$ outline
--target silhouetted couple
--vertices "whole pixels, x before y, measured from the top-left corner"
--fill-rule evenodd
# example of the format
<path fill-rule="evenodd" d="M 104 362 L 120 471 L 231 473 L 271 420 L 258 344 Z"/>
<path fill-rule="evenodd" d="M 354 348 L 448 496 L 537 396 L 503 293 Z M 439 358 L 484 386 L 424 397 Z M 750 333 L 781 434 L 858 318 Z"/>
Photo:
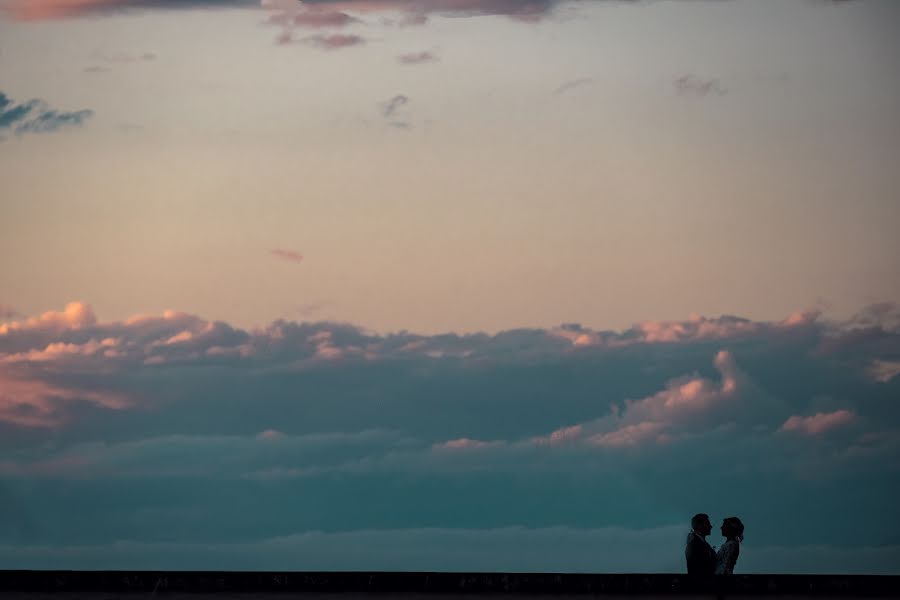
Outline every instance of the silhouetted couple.
<path fill-rule="evenodd" d="M 685 552 L 688 574 L 697 577 L 706 577 L 714 575 L 731 575 L 740 553 L 740 544 L 743 539 L 744 526 L 738 517 L 730 517 L 723 520 L 721 527 L 721 534 L 727 539 L 717 551 L 707 543 L 705 538 L 712 532 L 712 525 L 708 515 L 701 513 L 694 516 L 691 521 L 692 529 L 687 538 Z"/>

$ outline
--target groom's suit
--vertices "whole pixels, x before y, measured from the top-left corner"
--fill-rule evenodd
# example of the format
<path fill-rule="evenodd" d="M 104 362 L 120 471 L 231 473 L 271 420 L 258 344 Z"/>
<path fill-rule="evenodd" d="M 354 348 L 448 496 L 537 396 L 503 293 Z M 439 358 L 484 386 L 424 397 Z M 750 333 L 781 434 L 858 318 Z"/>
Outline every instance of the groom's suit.
<path fill-rule="evenodd" d="M 712 548 L 705 540 L 702 536 L 698 535 L 692 531 L 688 536 L 685 553 L 688 574 L 695 576 L 711 576 L 715 573 L 716 555 Z"/>

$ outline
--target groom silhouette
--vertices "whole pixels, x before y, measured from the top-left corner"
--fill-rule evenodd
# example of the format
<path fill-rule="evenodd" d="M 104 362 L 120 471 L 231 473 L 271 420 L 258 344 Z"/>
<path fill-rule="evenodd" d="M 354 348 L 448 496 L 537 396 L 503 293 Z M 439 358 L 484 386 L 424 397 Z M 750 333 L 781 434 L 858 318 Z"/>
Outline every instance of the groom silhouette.
<path fill-rule="evenodd" d="M 712 527 L 708 514 L 700 513 L 691 518 L 691 531 L 687 537 L 685 551 L 688 574 L 692 576 L 705 577 L 714 575 L 715 570 L 716 558 L 714 550 L 706 541 L 705 537 L 711 533 Z"/>

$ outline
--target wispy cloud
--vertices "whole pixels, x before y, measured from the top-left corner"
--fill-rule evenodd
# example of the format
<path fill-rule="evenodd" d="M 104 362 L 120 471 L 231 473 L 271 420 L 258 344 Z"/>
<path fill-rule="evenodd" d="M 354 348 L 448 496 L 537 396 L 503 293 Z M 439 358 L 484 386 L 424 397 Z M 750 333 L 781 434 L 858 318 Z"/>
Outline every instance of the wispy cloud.
<path fill-rule="evenodd" d="M 560 95 L 573 90 L 577 88 L 586 86 L 591 84 L 594 82 L 593 78 L 584 77 L 568 81 L 563 83 L 553 91 L 553 95 Z"/>
<path fill-rule="evenodd" d="M 887 383 L 900 375 L 900 360 L 874 360 L 870 368 L 869 373 L 876 381 L 883 383 Z"/>
<path fill-rule="evenodd" d="M 815 415 L 805 416 L 795 415 L 786 420 L 782 427 L 783 431 L 793 431 L 803 433 L 807 435 L 819 435 L 833 429 L 847 425 L 854 421 L 856 417 L 853 412 L 846 410 L 840 410 L 828 413 L 816 413 Z"/>
<path fill-rule="evenodd" d="M 491 442 L 466 438 L 460 438 L 433 445 L 434 448 L 440 450 L 468 450 L 489 448 L 498 446 L 503 444 L 503 442 Z"/>
<path fill-rule="evenodd" d="M 289 28 L 300 27 L 314 28 L 337 27 L 342 27 L 353 23 L 358 20 L 347 13 L 340 10 L 335 10 L 323 5 L 302 5 L 299 2 L 294 10 L 274 14 L 269 18 L 269 22 Z"/>
<path fill-rule="evenodd" d="M 327 50 L 333 50 L 351 47 L 361 45 L 365 43 L 365 39 L 359 35 L 353 34 L 341 34 L 336 33 L 332 34 L 325 34 L 309 36 L 303 39 L 305 42 Z"/>
<path fill-rule="evenodd" d="M 292 312 L 294 316 L 296 316 L 305 319 L 319 313 L 332 305 L 330 302 L 310 302 L 295 307 Z"/>
<path fill-rule="evenodd" d="M 379 104 L 381 114 L 390 126 L 401 129 L 410 129 L 412 126 L 409 120 L 407 111 L 405 109 L 410 102 L 410 98 L 403 94 L 398 94 Z"/>
<path fill-rule="evenodd" d="M 725 95 L 728 92 L 716 78 L 706 79 L 690 74 L 686 74 L 676 79 L 673 83 L 676 91 L 679 95 L 696 97 L 719 96 Z"/>
<path fill-rule="evenodd" d="M 18 104 L 0 91 L 0 141 L 4 131 L 11 131 L 18 135 L 33 133 L 48 133 L 67 127 L 80 126 L 93 115 L 93 111 L 89 110 L 71 111 L 58 111 L 53 109 L 42 100 L 34 99 Z"/>
<path fill-rule="evenodd" d="M 398 62 L 405 65 L 414 65 L 438 61 L 438 57 L 432 53 L 427 51 L 421 51 L 423 52 L 418 52 L 403 54 L 397 57 Z"/>
<path fill-rule="evenodd" d="M 14 319 L 20 317 L 20 313 L 11 306 L 7 305 L 0 304 L 0 320 L 4 321 Z"/>
<path fill-rule="evenodd" d="M 93 58 L 107 65 L 121 65 L 125 64 L 153 62 L 157 59 L 156 53 L 150 52 L 133 53 L 124 51 L 112 52 L 103 52 L 94 52 Z M 83 69 L 86 73 L 98 73 L 112 70 L 109 66 L 100 65 L 91 65 Z"/>
<path fill-rule="evenodd" d="M 299 253 L 295 251 L 287 249 L 279 248 L 274 249 L 270 250 L 270 254 L 280 259 L 295 263 L 301 263 L 304 257 Z"/>
<path fill-rule="evenodd" d="M 402 94 L 397 94 L 387 101 L 382 106 L 382 112 L 383 116 L 388 117 L 394 116 L 401 107 L 409 103 L 409 98 Z"/>
<path fill-rule="evenodd" d="M 269 23 L 282 27 L 282 32 L 276 37 L 276 42 L 281 45 L 291 43 L 294 39 L 293 32 L 299 28 L 317 29 L 328 28 L 341 28 L 359 20 L 346 12 L 330 7 L 326 3 L 309 5 L 294 1 L 264 0 L 262 4 L 264 8 L 268 8 L 274 11 L 268 19 Z M 336 34 L 320 34 L 303 39 L 308 43 L 316 44 L 321 47 L 333 49 L 361 44 L 365 41 L 359 36 Z"/>

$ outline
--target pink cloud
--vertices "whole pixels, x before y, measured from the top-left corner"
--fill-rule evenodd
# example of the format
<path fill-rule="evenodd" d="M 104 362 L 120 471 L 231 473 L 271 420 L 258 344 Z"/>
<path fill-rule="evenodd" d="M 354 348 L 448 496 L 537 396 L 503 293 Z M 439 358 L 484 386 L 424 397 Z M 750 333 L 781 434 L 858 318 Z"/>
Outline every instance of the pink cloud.
<path fill-rule="evenodd" d="M 209 322 L 185 313 L 166 311 L 160 316 L 138 315 L 119 322 L 99 323 L 89 305 L 71 302 L 63 312 L 51 311 L 40 316 L 0 326 L 0 366 L 5 365 L 26 379 L 42 371 L 90 373 L 99 375 L 134 365 L 180 363 L 199 360 L 212 348 L 222 348 L 222 354 L 246 357 L 245 346 L 251 335 L 220 322 Z"/>
<path fill-rule="evenodd" d="M 567 340 L 575 347 L 607 346 L 611 347 L 643 343 L 686 343 L 701 340 L 721 339 L 762 333 L 773 328 L 772 324 L 725 316 L 714 318 L 695 316 L 685 321 L 645 321 L 637 324 L 623 333 L 594 331 L 577 325 L 561 327 L 551 330 L 550 334 Z"/>
<path fill-rule="evenodd" d="M 640 339 L 646 342 L 677 342 L 701 339 L 715 339 L 758 332 L 762 329 L 761 324 L 747 320 L 730 317 L 708 318 L 700 316 L 693 316 L 687 321 L 646 321 L 635 326 L 632 330 L 640 335 Z"/>
<path fill-rule="evenodd" d="M 0 1 L 0 7 L 14 19 L 26 21 L 49 20 L 76 17 L 84 14 L 122 7 L 148 5 L 134 0 L 6 0 L 5 4 Z M 288 18 L 309 13 L 336 13 L 331 8 L 319 7 L 307 7 L 297 1 L 263 0 L 261 6 L 278 12 L 272 18 L 272 22 L 282 22 Z M 322 17 L 323 25 L 308 25 L 311 26 L 339 26 L 353 18 L 330 15 Z M 185 1 L 184 5 L 202 6 L 209 3 Z M 310 16 L 310 23 L 317 21 L 315 16 Z M 297 24 L 304 25 L 302 16 Z M 175 2 L 168 6 L 177 6 Z"/>
<path fill-rule="evenodd" d="M 714 358 L 713 364 L 719 371 L 722 376 L 721 392 L 724 394 L 732 394 L 737 388 L 737 377 L 738 371 L 732 354 L 725 350 L 720 350 Z"/>
<path fill-rule="evenodd" d="M 699 379 L 693 379 L 672 389 L 672 393 L 665 399 L 664 406 L 671 408 L 699 403 L 708 392 L 708 387 L 706 381 Z"/>
<path fill-rule="evenodd" d="M 524 2 L 520 0 L 424 0 L 415 4 L 417 11 L 422 12 L 444 13 L 468 15 L 484 14 L 507 15 L 522 20 L 536 20 L 546 15 L 552 7 L 552 2 L 540 1 Z M 396 7 L 407 8 L 409 4 L 401 0 L 393 3 Z M 377 4 L 384 4 L 382 1 Z"/>
<path fill-rule="evenodd" d="M 438 60 L 436 56 L 430 52 L 424 50 L 423 52 L 419 52 L 403 54 L 397 57 L 398 62 L 402 64 L 408 65 L 421 64 L 431 62 L 435 62 Z"/>
<path fill-rule="evenodd" d="M 333 344 L 333 332 L 325 330 L 318 332 L 308 337 L 306 341 L 315 347 L 314 357 L 322 359 L 331 360 L 342 358 L 345 354 L 345 349 L 339 348 Z M 360 351 L 356 347 L 346 349 L 349 350 Z"/>
<path fill-rule="evenodd" d="M 290 23 L 297 26 L 313 28 L 334 27 L 342 27 L 354 22 L 356 19 L 346 13 L 341 11 L 324 8 L 314 7 L 316 8 L 308 8 L 294 15 Z"/>
<path fill-rule="evenodd" d="M 69 302 L 63 311 L 48 311 L 37 317 L 30 318 L 23 321 L 16 321 L 0 325 L 0 336 L 13 332 L 31 331 L 44 329 L 53 330 L 59 330 L 86 327 L 96 324 L 96 318 L 90 306 L 81 302 Z"/>
<path fill-rule="evenodd" d="M 817 309 L 808 309 L 793 313 L 783 320 L 775 322 L 753 321 L 733 316 L 706 317 L 693 314 L 689 319 L 681 321 L 661 321 L 651 320 L 640 322 L 623 332 L 597 331 L 577 325 L 566 325 L 547 331 L 550 335 L 567 340 L 575 347 L 615 347 L 635 344 L 680 343 L 689 343 L 697 341 L 736 338 L 776 333 L 785 333 L 795 328 L 817 324 L 822 312 Z"/>
<path fill-rule="evenodd" d="M 459 438 L 435 445 L 434 448 L 438 449 L 455 450 L 464 450 L 479 449 L 498 446 L 501 442 L 492 441 L 492 442 L 477 440 L 466 438 Z"/>
<path fill-rule="evenodd" d="M 572 346 L 579 347 L 585 347 L 605 345 L 608 337 L 600 333 L 576 325 L 574 326 L 564 326 L 553 329 L 548 332 L 551 336 L 567 340 Z"/>
<path fill-rule="evenodd" d="M 300 27 L 317 29 L 328 27 L 343 27 L 358 20 L 345 12 L 333 9 L 324 5 L 304 5 L 298 2 L 263 2 L 264 7 L 273 8 L 277 11 L 269 18 L 269 22 L 285 28 L 276 38 L 276 43 L 283 46 L 294 42 L 293 29 Z M 319 45 L 326 45 L 330 42 L 338 45 L 330 47 L 339 47 L 339 38 L 329 39 L 334 36 L 317 36 L 313 38 L 306 38 L 307 42 L 314 43 L 319 39 Z"/>
<path fill-rule="evenodd" d="M 120 321 L 100 322 L 89 305 L 74 301 L 62 309 L 0 325 L 0 377 L 15 382 L 22 398 L 12 398 L 5 388 L 4 420 L 25 423 L 57 422 L 70 402 L 86 401 L 104 407 L 115 407 L 123 398 L 90 394 L 94 390 L 114 386 L 115 375 L 153 366 L 153 371 L 179 365 L 280 365 L 294 369 L 308 364 L 311 369 L 333 360 L 455 360 L 462 368 L 562 355 L 594 345 L 611 349 L 642 342 L 635 328 L 624 332 L 595 332 L 570 324 L 555 330 L 517 330 L 498 333 L 420 335 L 404 332 L 382 336 L 348 324 L 276 322 L 265 328 L 247 331 L 185 313 L 168 310 L 159 315 L 139 315 Z M 717 379 L 691 374 L 669 380 L 657 393 L 618 404 L 612 414 L 523 440 L 523 444 L 584 444 L 592 435 L 599 445 L 615 446 L 618 439 L 640 439 L 638 433 L 649 429 L 627 429 L 643 423 L 659 423 L 660 432 L 675 439 L 725 420 L 735 421 L 751 410 L 744 400 L 758 391 L 736 366 L 733 356 L 725 350 L 716 353 L 713 364 L 721 376 Z M 750 322 L 732 317 L 708 320 L 698 317 L 682 323 L 683 329 L 667 325 L 653 331 L 675 329 L 685 343 L 703 329 L 696 327 L 708 321 L 712 329 L 743 332 L 758 329 L 764 336 L 788 335 L 779 323 Z M 880 353 L 861 361 L 860 372 L 877 380 L 893 381 L 900 367 L 892 361 L 874 360 Z M 795 417 L 784 425 L 785 430 L 816 431 L 834 424 L 822 415 L 813 418 Z M 783 409 L 780 401 L 760 395 L 779 425 L 792 414 L 802 414 L 803 408 Z M 72 389 L 60 382 L 78 380 L 86 375 L 95 387 L 90 390 Z M 832 332 L 820 324 L 815 327 L 824 336 Z M 622 430 L 618 436 L 602 437 Z"/>
<path fill-rule="evenodd" d="M 628 425 L 608 433 L 595 434 L 588 439 L 588 443 L 595 446 L 612 447 L 619 448 L 636 446 L 648 440 L 655 440 L 665 427 L 663 423 L 647 421 L 633 425 Z"/>
<path fill-rule="evenodd" d="M 284 438 L 284 434 L 278 430 L 268 429 L 261 432 L 257 435 L 257 439 L 267 441 L 272 441 Z"/>
<path fill-rule="evenodd" d="M 99 323 L 90 306 L 80 302 L 71 302 L 63 311 L 49 311 L 39 316 L 0 325 L 0 359 L 11 360 L 44 360 L 54 357 L 71 362 L 77 356 L 87 357 L 97 354 L 137 364 L 158 364 L 196 360 L 202 357 L 248 357 L 278 346 L 284 334 L 281 324 L 258 332 L 244 332 L 219 322 L 210 322 L 186 313 L 168 310 L 160 315 L 137 315 L 120 322 Z M 483 360 L 491 355 L 490 347 L 496 344 L 515 349 L 516 355 L 532 354 L 537 356 L 565 351 L 568 344 L 575 348 L 614 347 L 644 342 L 634 329 L 621 333 L 592 331 L 576 326 L 564 326 L 556 330 L 506 332 L 497 337 L 484 334 L 429 336 L 406 334 L 395 336 L 373 336 L 351 326 L 339 326 L 353 332 L 353 343 L 341 338 L 324 345 L 317 338 L 304 341 L 310 358 L 318 352 L 320 357 L 338 357 L 339 351 L 345 355 L 366 355 L 376 358 L 403 354 L 436 357 L 456 357 L 470 361 Z M 722 352 L 714 360 L 723 377 L 721 384 L 699 381 L 696 377 L 677 380 L 650 404 L 661 410 L 701 406 L 735 390 L 737 382 L 730 354 Z M 714 321 L 715 330 L 744 331 L 757 327 L 764 331 L 767 324 L 753 323 L 729 317 L 724 323 Z M 275 257 L 295 263 L 303 258 L 298 252 L 277 248 L 269 252 Z M 685 343 L 698 333 L 704 339 L 703 329 L 695 331 L 674 327 L 675 331 L 683 331 Z M 123 342 L 113 347 L 105 347 L 102 342 L 109 339 Z M 687 324 L 703 324 L 703 318 L 695 318 Z M 329 334 L 329 330 L 314 330 L 321 334 Z M 667 324 L 663 329 L 674 329 Z"/>
<path fill-rule="evenodd" d="M 284 260 L 291 262 L 297 263 L 301 263 L 303 259 L 303 256 L 297 252 L 290 250 L 280 248 L 276 248 L 269 251 L 271 255 Z"/>
<path fill-rule="evenodd" d="M 874 360 L 869 369 L 869 375 L 876 381 L 880 383 L 887 383 L 899 375 L 900 375 L 900 361 L 896 361 Z"/>
<path fill-rule="evenodd" d="M 189 341 L 194 338 L 194 333 L 189 330 L 185 330 L 174 335 L 161 343 L 164 345 L 171 345 Z"/>
<path fill-rule="evenodd" d="M 667 389 L 651 397 L 633 404 L 629 408 L 650 415 L 660 416 L 705 410 L 718 403 L 735 392 L 737 388 L 736 371 L 733 358 L 728 351 L 719 351 L 715 357 L 713 363 L 722 376 L 720 385 L 706 379 L 692 378 L 685 380 L 675 380 L 670 383 Z"/>
<path fill-rule="evenodd" d="M 822 434 L 835 428 L 845 426 L 854 421 L 856 416 L 853 412 L 846 410 L 840 410 L 830 413 L 818 413 L 814 415 L 805 417 L 797 415 L 791 417 L 783 424 L 781 429 L 785 431 L 793 431 L 813 436 Z"/>
<path fill-rule="evenodd" d="M 817 321 L 821 314 L 821 310 L 812 308 L 799 311 L 792 313 L 779 324 L 785 327 L 796 327 L 809 325 Z"/>
<path fill-rule="evenodd" d="M 564 444 L 576 442 L 582 436 L 583 430 L 583 426 L 579 424 L 574 426 L 564 427 L 553 431 L 549 436 L 536 438 L 534 441 L 539 445 L 559 446 Z"/>
<path fill-rule="evenodd" d="M 125 320 L 125 325 L 137 325 L 157 321 L 161 318 L 156 315 L 138 314 L 130 317 Z M 166 309 L 162 314 L 162 320 L 167 321 L 173 321 L 187 318 L 191 320 L 192 316 L 187 313 Z"/>
<path fill-rule="evenodd" d="M 703 427 L 729 407 L 733 407 L 738 387 L 739 372 L 730 353 L 724 350 L 718 352 L 714 358 L 713 364 L 722 376 L 719 383 L 699 377 L 682 377 L 669 381 L 664 390 L 646 398 L 626 401 L 623 411 L 614 405 L 611 415 L 588 422 L 559 429 L 546 436 L 532 439 L 536 445 L 556 446 L 575 443 L 614 448 L 636 446 L 649 442 L 661 444 L 671 442 L 679 438 L 678 433 L 698 427 Z"/>
<path fill-rule="evenodd" d="M 326 35 L 317 35 L 304 38 L 307 42 L 325 49 L 331 50 L 355 46 L 365 43 L 364 38 L 354 34 L 330 34 Z"/>
<path fill-rule="evenodd" d="M 124 4 L 121 0 L 12 0 L 6 3 L 4 7 L 14 19 L 27 21 L 56 19 L 76 16 L 90 10 Z"/>
<path fill-rule="evenodd" d="M 4 355 L 0 354 L 0 363 L 14 363 L 23 361 L 40 362 L 55 361 L 65 357 L 86 356 L 93 356 L 102 352 L 104 356 L 113 357 L 108 353 L 118 345 L 119 340 L 111 338 L 100 340 L 92 338 L 83 344 L 60 342 L 49 343 L 44 349 L 34 349 L 23 352 Z"/>
<path fill-rule="evenodd" d="M 124 409 L 130 403 L 120 395 L 109 392 L 101 392 L 66 388 L 34 379 L 17 378 L 0 367 L 0 421 L 26 427 L 53 427 L 61 425 L 65 420 L 64 404 L 75 401 L 85 401 L 109 409 Z"/>
<path fill-rule="evenodd" d="M 412 11 L 414 12 L 409 12 L 397 23 L 401 26 L 421 26 L 428 22 L 428 16 L 423 12 Z"/>
<path fill-rule="evenodd" d="M 317 347 L 315 353 L 316 357 L 328 360 L 338 359 L 344 356 L 343 350 L 334 346 L 327 344 L 322 344 Z"/>
<path fill-rule="evenodd" d="M 400 12 L 404 15 L 397 23 L 401 25 L 421 25 L 427 21 L 428 14 L 450 14 L 462 16 L 477 15 L 506 15 L 518 20 L 527 21 L 536 21 L 547 15 L 554 4 L 549 0 L 540 0 L 532 2 L 524 2 L 520 0 L 422 0 L 415 2 L 404 0 L 339 0 L 328 4 L 328 10 L 351 14 L 359 14 L 383 12 Z M 271 20 L 275 23 L 286 24 L 306 10 L 300 3 L 281 0 L 263 0 L 262 6 L 275 12 Z"/>

